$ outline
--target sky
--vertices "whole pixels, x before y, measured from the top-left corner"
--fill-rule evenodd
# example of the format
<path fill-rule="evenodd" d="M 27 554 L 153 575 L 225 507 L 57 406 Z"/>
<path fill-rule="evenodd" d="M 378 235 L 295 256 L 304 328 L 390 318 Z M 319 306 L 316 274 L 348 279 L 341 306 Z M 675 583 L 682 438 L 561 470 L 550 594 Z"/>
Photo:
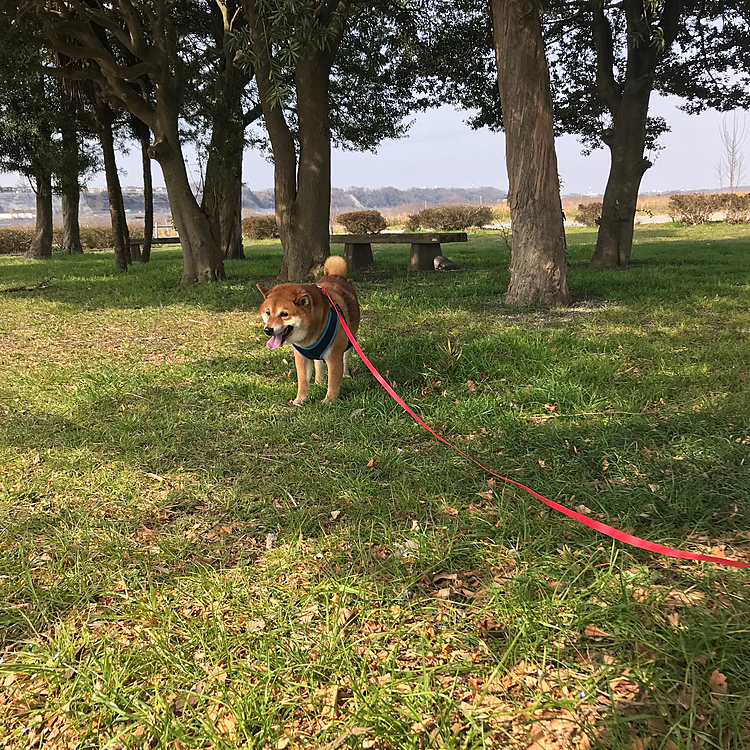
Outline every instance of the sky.
<path fill-rule="evenodd" d="M 508 182 L 505 166 L 504 135 L 486 130 L 475 131 L 465 124 L 468 114 L 446 106 L 414 116 L 414 123 L 404 139 L 385 141 L 375 153 L 334 150 L 332 157 L 332 185 L 341 188 L 355 186 L 373 188 L 389 186 L 404 189 L 412 187 L 469 187 L 491 186 L 507 190 Z M 720 130 L 725 115 L 711 111 L 698 115 L 688 115 L 678 109 L 679 98 L 653 95 L 650 114 L 663 116 L 672 129 L 659 140 L 665 148 L 657 154 L 653 166 L 644 175 L 640 192 L 713 189 L 720 187 L 716 166 L 722 154 Z M 581 144 L 572 136 L 557 138 L 556 147 L 563 194 L 603 194 L 609 167 L 609 152 L 601 148 L 588 156 L 581 155 Z M 273 187 L 273 166 L 255 151 L 247 150 L 243 164 L 243 179 L 248 188 L 258 190 Z M 135 143 L 128 154 L 119 156 L 122 185 L 142 185 L 139 154 Z M 186 151 L 186 160 L 194 180 L 199 181 L 199 171 L 194 151 Z M 18 175 L 0 173 L 0 185 L 20 184 Z M 158 163 L 152 162 L 156 186 L 164 186 Z M 102 172 L 89 181 L 90 188 L 106 185 Z M 746 174 L 744 182 L 750 181 L 750 174 Z"/>

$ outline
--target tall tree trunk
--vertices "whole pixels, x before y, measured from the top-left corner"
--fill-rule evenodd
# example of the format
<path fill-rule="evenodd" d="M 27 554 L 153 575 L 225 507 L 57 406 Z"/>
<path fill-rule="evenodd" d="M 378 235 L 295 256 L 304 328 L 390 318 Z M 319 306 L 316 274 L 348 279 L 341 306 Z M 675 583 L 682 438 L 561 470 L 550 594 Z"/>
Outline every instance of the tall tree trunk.
<path fill-rule="evenodd" d="M 61 240 L 62 250 L 70 254 L 82 254 L 83 250 L 80 235 L 79 213 L 80 197 L 80 190 L 77 180 L 75 184 L 66 185 L 62 186 L 61 200 L 62 204 L 62 236 Z"/>
<path fill-rule="evenodd" d="M 78 163 L 79 165 L 80 142 L 76 133 L 67 129 L 62 132 L 62 142 L 67 155 L 65 162 L 68 167 L 58 178 L 62 205 L 62 250 L 70 254 L 79 254 L 83 252 L 80 236 L 79 213 L 80 195 L 79 172 Z"/>
<path fill-rule="evenodd" d="M 673 44 L 677 32 L 682 4 L 682 0 L 664 0 L 659 4 L 644 3 L 640 0 L 622 0 L 620 5 L 626 16 L 628 41 L 627 58 L 624 74 L 615 62 L 613 30 L 606 13 L 604 0 L 589 0 L 597 65 L 596 78 L 598 95 L 612 117 L 613 127 L 603 133 L 603 139 L 611 151 L 611 168 L 605 192 L 596 247 L 591 262 L 592 267 L 603 269 L 628 267 L 631 255 L 636 206 L 642 176 L 652 164 L 644 157 L 650 96 L 658 63 Z M 662 8 L 658 20 L 654 17 L 657 5 Z M 658 26 L 661 36 L 655 36 L 653 29 Z"/>
<path fill-rule="evenodd" d="M 329 224 L 331 189 L 331 150 L 328 108 L 328 85 L 330 65 L 323 53 L 317 52 L 298 60 L 295 73 L 299 127 L 299 158 L 296 174 L 293 169 L 275 170 L 276 186 L 275 198 L 276 216 L 284 253 L 280 278 L 289 281 L 308 281 L 314 277 L 330 253 Z"/>
<path fill-rule="evenodd" d="M 217 2 L 211 6 L 211 31 L 217 47 L 221 49 L 220 69 L 215 81 L 215 103 L 213 109 L 212 133 L 201 205 L 208 218 L 214 238 L 219 242 L 224 259 L 244 259 L 241 221 L 242 217 L 242 161 L 245 142 L 244 135 L 246 126 L 261 114 L 260 110 L 246 118 L 242 104 L 243 95 L 252 76 L 235 64 L 235 50 L 232 39 L 239 2 Z"/>
<path fill-rule="evenodd" d="M 215 114 L 201 206 L 208 219 L 213 237 L 220 245 L 222 257 L 226 259 L 244 259 L 241 222 L 242 200 L 242 158 L 244 147 L 244 123 L 241 118 L 242 112 L 238 101 L 238 109 L 233 112 L 224 107 Z"/>
<path fill-rule="evenodd" d="M 180 145 L 176 122 L 172 120 L 170 112 L 165 112 L 163 120 L 157 117 L 157 127 L 154 144 L 150 147 L 149 152 L 161 165 L 173 218 L 180 239 L 183 256 L 183 271 L 181 280 L 183 284 L 226 279 L 220 247 L 212 235 L 208 219 L 205 213 L 199 206 L 191 190 Z"/>
<path fill-rule="evenodd" d="M 52 255 L 53 221 L 52 202 L 52 176 L 49 170 L 37 172 L 36 179 L 36 224 L 35 233 L 28 250 L 25 256 L 35 259 L 49 259 Z"/>
<path fill-rule="evenodd" d="M 330 253 L 329 236 L 331 153 L 331 141 L 328 108 L 328 91 L 330 70 L 344 30 L 341 25 L 325 50 L 312 49 L 296 61 L 295 72 L 299 142 L 299 162 L 296 150 L 297 145 L 272 87 L 272 65 L 263 25 L 254 2 L 246 0 L 243 4 L 251 32 L 255 57 L 255 76 L 274 158 L 275 213 L 284 254 L 279 281 L 310 281 Z"/>
<path fill-rule="evenodd" d="M 135 116 L 131 114 L 131 125 L 138 138 L 141 149 L 144 204 L 144 239 L 140 257 L 132 257 L 133 262 L 139 261 L 143 263 L 149 263 L 153 237 L 154 223 L 153 183 L 149 150 L 151 143 L 149 127 Z"/>
<path fill-rule="evenodd" d="M 98 100 L 95 106 L 95 115 L 98 126 L 103 155 L 113 237 L 113 245 L 115 257 L 115 267 L 119 270 L 127 270 L 130 260 L 129 234 L 116 161 L 114 144 L 113 125 L 114 116 L 108 104 Z"/>
<path fill-rule="evenodd" d="M 505 302 L 513 304 L 539 302 L 561 305 L 571 302 L 567 281 L 567 256 L 554 139 L 549 72 L 544 52 L 538 0 L 492 0 L 494 38 L 498 71 L 498 81 L 506 140 L 506 158 L 509 181 L 508 199 L 512 225 L 511 276 Z"/>
<path fill-rule="evenodd" d="M 625 92 L 611 131 L 604 134 L 604 139 L 611 152 L 611 167 L 604 196 L 596 246 L 591 261 L 591 267 L 603 269 L 628 267 L 631 256 L 636 208 L 641 180 L 647 169 L 651 167 L 651 162 L 644 158 L 646 131 L 651 82 L 641 82 L 640 86 L 628 86 Z"/>

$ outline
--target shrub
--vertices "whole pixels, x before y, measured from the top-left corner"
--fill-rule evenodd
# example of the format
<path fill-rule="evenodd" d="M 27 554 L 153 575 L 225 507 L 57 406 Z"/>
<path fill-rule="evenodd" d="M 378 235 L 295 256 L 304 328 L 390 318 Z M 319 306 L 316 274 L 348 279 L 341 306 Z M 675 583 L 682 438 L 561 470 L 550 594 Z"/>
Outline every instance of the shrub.
<path fill-rule="evenodd" d="M 367 234 L 379 232 L 386 228 L 387 222 L 380 212 L 376 210 L 362 210 L 358 211 L 344 213 L 338 216 L 337 223 L 343 225 L 348 232 L 354 234 Z"/>
<path fill-rule="evenodd" d="M 588 203 L 578 203 L 578 212 L 573 220 L 588 227 L 598 226 L 601 216 L 603 204 L 600 202 L 592 202 Z"/>
<path fill-rule="evenodd" d="M 34 229 L 29 227 L 19 227 L 5 226 L 0 228 L 0 255 L 22 254 L 27 251 L 34 235 Z"/>
<path fill-rule="evenodd" d="M 688 224 L 703 224 L 709 219 L 711 215 L 721 207 L 722 200 L 721 196 L 714 194 L 695 193 L 691 194 L 679 194 L 670 196 L 667 210 L 673 221 L 678 221 Z"/>
<path fill-rule="evenodd" d="M 253 216 L 242 219 L 242 234 L 244 238 L 255 240 L 278 238 L 279 234 L 277 223 L 274 215 L 264 215 L 260 216 Z"/>
<path fill-rule="evenodd" d="M 424 209 L 416 214 L 410 215 L 407 224 L 407 228 L 413 231 L 421 227 L 438 231 L 450 231 L 465 230 L 471 227 L 481 227 L 493 221 L 493 212 L 490 206 L 476 206 L 460 204 L 445 204 L 438 206 Z"/>
<path fill-rule="evenodd" d="M 725 194 L 722 198 L 723 207 L 726 212 L 726 221 L 730 224 L 742 224 L 750 222 L 750 192 L 743 195 L 735 194 Z"/>

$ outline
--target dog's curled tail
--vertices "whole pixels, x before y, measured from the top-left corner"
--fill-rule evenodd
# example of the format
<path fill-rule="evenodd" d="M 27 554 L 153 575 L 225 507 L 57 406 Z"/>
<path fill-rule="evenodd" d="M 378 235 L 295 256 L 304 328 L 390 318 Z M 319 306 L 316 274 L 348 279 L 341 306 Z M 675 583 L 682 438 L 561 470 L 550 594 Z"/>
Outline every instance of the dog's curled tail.
<path fill-rule="evenodd" d="M 345 259 L 341 256 L 329 256 L 324 263 L 324 276 L 337 276 L 346 278 L 347 274 L 347 264 Z"/>

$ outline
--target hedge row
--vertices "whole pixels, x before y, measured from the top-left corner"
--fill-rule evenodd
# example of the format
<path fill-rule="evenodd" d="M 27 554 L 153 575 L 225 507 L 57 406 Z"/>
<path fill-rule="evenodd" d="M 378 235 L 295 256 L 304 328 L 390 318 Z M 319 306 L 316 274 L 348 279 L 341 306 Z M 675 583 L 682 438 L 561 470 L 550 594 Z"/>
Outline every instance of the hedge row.
<path fill-rule="evenodd" d="M 265 215 L 261 216 L 253 216 L 242 219 L 242 236 L 245 238 L 255 240 L 278 238 L 279 234 L 276 219 L 274 215 Z"/>
<path fill-rule="evenodd" d="M 380 212 L 376 210 L 363 210 L 351 212 L 343 213 L 338 216 L 336 220 L 339 224 L 343 225 L 348 232 L 354 234 L 369 234 L 379 232 L 386 228 L 387 222 Z"/>
<path fill-rule="evenodd" d="M 0 255 L 19 254 L 24 254 L 28 249 L 34 236 L 35 231 L 33 227 L 1 226 L 0 231 Z M 107 225 L 99 226 L 80 226 L 81 243 L 85 250 L 101 250 L 111 248 L 113 244 L 111 227 Z M 61 249 L 62 228 L 56 226 L 53 230 L 53 250 Z M 131 225 L 129 229 L 131 239 L 139 239 L 144 237 L 143 225 Z"/>
<path fill-rule="evenodd" d="M 454 231 L 465 230 L 471 227 L 481 227 L 492 222 L 494 217 L 492 208 L 488 206 L 477 206 L 461 204 L 445 204 L 438 206 L 424 209 L 416 214 L 410 215 L 407 222 L 407 228 L 413 232 L 421 228 L 439 231 Z"/>
<path fill-rule="evenodd" d="M 712 214 L 719 211 L 725 212 L 727 224 L 741 224 L 750 222 L 750 194 L 741 194 L 728 193 L 716 194 L 694 193 L 692 194 L 682 194 L 670 196 L 668 208 L 668 213 L 673 220 L 689 224 L 702 224 L 709 220 Z"/>

